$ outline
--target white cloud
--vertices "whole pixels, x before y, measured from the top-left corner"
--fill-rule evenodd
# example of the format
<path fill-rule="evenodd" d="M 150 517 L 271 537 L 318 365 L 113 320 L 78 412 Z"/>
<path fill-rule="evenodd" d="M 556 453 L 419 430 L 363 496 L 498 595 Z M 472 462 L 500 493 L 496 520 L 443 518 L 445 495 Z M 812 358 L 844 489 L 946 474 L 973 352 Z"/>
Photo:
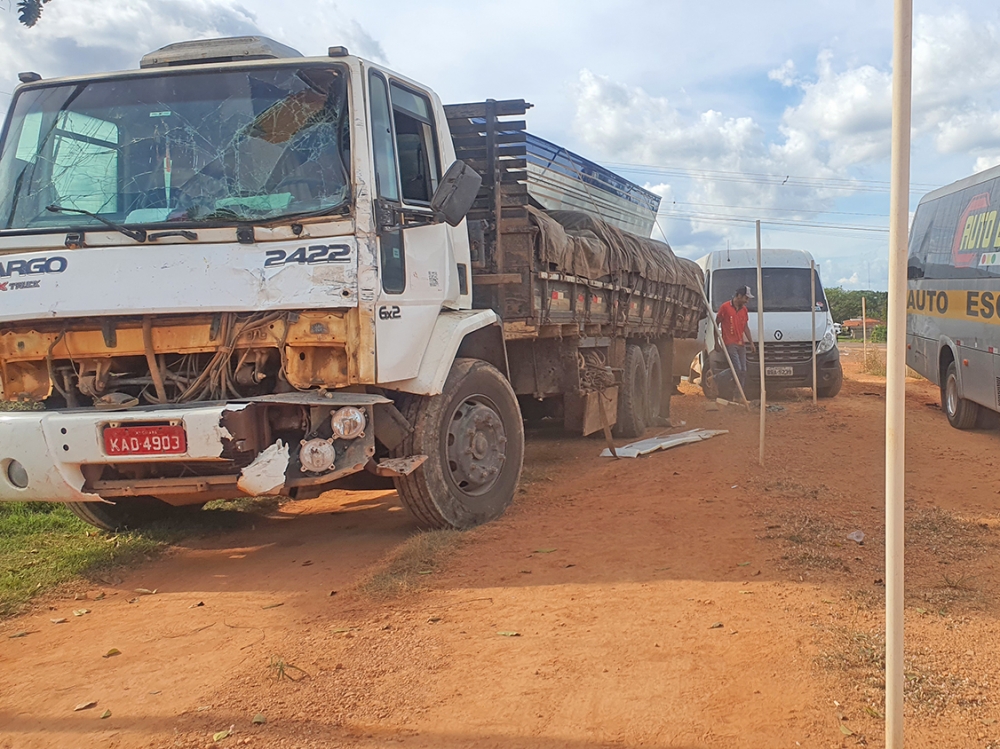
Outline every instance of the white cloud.
<path fill-rule="evenodd" d="M 839 73 L 834 70 L 831 52 L 824 51 L 818 56 L 817 65 L 818 75 L 815 81 L 800 81 L 795 84 L 803 91 L 803 98 L 797 106 L 788 108 L 783 115 L 781 131 L 789 141 L 809 140 L 814 146 L 818 140 L 826 144 L 831 166 L 838 169 L 883 158 L 888 152 L 889 142 L 888 136 L 891 114 L 891 78 L 889 73 L 868 65 L 850 69 Z"/>
<path fill-rule="evenodd" d="M 236 0 L 140 0 L 111 4 L 94 0 L 61 0 L 48 5 L 39 24 L 29 30 L 17 23 L 15 12 L 0 12 L 0 37 L 6 41 L 0 47 L 0 90 L 12 91 L 18 71 L 31 70 L 48 77 L 135 68 L 144 53 L 174 42 L 227 36 L 264 35 L 301 50 L 306 54 L 325 54 L 328 44 L 345 44 L 352 52 L 383 62 L 387 57 L 380 43 L 359 23 L 341 12 L 336 4 L 327 0 L 314 0 L 307 12 L 317 17 L 306 25 L 301 11 L 291 15 L 286 7 L 281 23 L 272 23 L 271 14 L 283 14 L 280 8 L 265 6 L 259 14 Z M 0 112 L 7 102 L 4 96 L 0 101 Z"/>
<path fill-rule="evenodd" d="M 846 285 L 853 286 L 859 284 L 859 275 L 856 270 L 850 277 L 844 278 L 840 278 L 838 282 L 841 285 Z"/>
<path fill-rule="evenodd" d="M 819 159 L 814 135 L 791 131 L 783 143 L 769 144 L 764 128 L 751 117 L 730 117 L 711 109 L 689 117 L 665 97 L 652 96 L 640 88 L 628 86 L 583 69 L 576 85 L 577 112 L 573 122 L 576 135 L 586 146 L 586 151 L 609 161 L 666 166 L 688 170 L 694 179 L 684 179 L 683 185 L 663 185 L 653 190 L 684 203 L 676 207 L 664 200 L 663 210 L 690 218 L 692 231 L 733 237 L 746 235 L 746 229 L 717 221 L 737 214 L 747 219 L 750 213 L 730 211 L 720 206 L 749 209 L 767 208 L 790 203 L 805 209 L 826 206 L 833 195 L 821 188 L 761 181 L 754 176 L 761 174 L 819 178 L 843 176 Z"/>
<path fill-rule="evenodd" d="M 33 70 L 47 77 L 134 68 L 143 54 L 169 43 L 183 40 L 259 33 L 254 15 L 243 6 L 230 0 L 138 0 L 110 5 L 96 0 L 74 0 L 49 4 L 38 26 L 30 29 L 20 27 L 13 13 L 0 13 L 0 35 L 15 42 L 0 45 L 0 72 L 5 84 L 12 86 L 17 71 Z"/>
<path fill-rule="evenodd" d="M 784 62 L 781 66 L 768 72 L 768 78 L 779 83 L 784 87 L 791 87 L 797 82 L 796 73 L 796 67 L 793 61 L 789 59 Z"/>
<path fill-rule="evenodd" d="M 975 173 L 1000 165 L 1000 152 L 994 152 L 989 154 L 980 156 L 977 158 L 972 171 Z"/>
<path fill-rule="evenodd" d="M 988 20 L 973 20 L 964 9 L 957 9 L 943 15 L 918 15 L 914 26 L 912 118 L 914 136 L 930 138 L 937 153 L 984 156 L 987 163 L 1000 148 L 1000 57 L 994 53 L 1000 45 L 1000 26 Z M 867 64 L 836 70 L 832 52 L 822 51 L 818 56 L 815 80 L 796 80 L 794 84 L 804 93 L 800 103 L 786 110 L 782 119 L 782 131 L 789 137 L 815 135 L 828 146 L 831 167 L 840 168 L 876 162 L 889 156 L 891 113 L 891 71 L 888 64 L 879 67 Z M 781 67 L 770 76 L 781 81 Z"/>

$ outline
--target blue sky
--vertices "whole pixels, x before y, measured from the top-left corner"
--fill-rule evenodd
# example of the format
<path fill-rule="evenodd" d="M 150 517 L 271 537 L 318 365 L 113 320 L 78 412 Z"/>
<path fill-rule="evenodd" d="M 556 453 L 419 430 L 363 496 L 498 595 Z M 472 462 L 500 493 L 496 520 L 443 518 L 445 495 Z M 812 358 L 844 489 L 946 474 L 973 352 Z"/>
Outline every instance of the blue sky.
<path fill-rule="evenodd" d="M 313 55 L 339 43 L 434 88 L 445 102 L 524 97 L 535 105 L 528 118 L 530 130 L 615 169 L 664 196 L 659 225 L 677 253 L 693 258 L 713 249 L 753 245 L 753 219 L 761 218 L 766 246 L 808 249 L 818 258 L 826 285 L 885 288 L 887 244 L 889 98 L 892 2 L 713 2 L 510 0 L 504 2 L 295 0 L 127 0 L 113 5 L 92 0 L 51 0 L 38 27 L 24 30 L 16 22 L 12 0 L 0 0 L 0 113 L 7 108 L 18 70 L 34 70 L 45 76 L 134 67 L 143 52 L 187 38 L 262 33 Z M 912 211 L 923 192 L 1000 162 L 1000 8 L 985 2 L 916 2 Z"/>

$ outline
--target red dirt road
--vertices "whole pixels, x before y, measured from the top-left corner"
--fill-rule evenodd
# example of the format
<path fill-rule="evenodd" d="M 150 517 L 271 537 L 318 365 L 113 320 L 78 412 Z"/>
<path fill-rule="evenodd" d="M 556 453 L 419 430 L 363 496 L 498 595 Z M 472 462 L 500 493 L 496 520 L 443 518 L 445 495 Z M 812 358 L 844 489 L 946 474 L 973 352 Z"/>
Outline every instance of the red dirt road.
<path fill-rule="evenodd" d="M 287 506 L 254 528 L 191 543 L 103 588 L 90 586 L 87 602 L 57 597 L 0 627 L 0 747 L 382 747 L 513 747 L 587 749 L 602 747 L 831 747 L 882 744 L 877 666 L 882 603 L 882 473 L 884 384 L 853 374 L 842 395 L 814 410 L 803 391 L 786 396 L 769 416 L 767 469 L 757 467 L 757 416 L 733 408 L 710 413 L 693 390 L 674 400 L 674 420 L 732 431 L 713 440 L 634 460 L 600 459 L 601 440 L 568 439 L 547 430 L 530 432 L 525 481 L 514 507 L 503 519 L 469 533 L 418 581 L 422 588 L 395 598 L 372 599 L 356 583 L 416 529 L 390 492 L 334 496 Z M 928 382 L 912 382 L 909 389 L 908 440 L 908 747 L 1000 747 L 1000 716 L 992 685 L 1000 679 L 995 636 L 997 583 L 994 565 L 1000 501 L 995 432 L 960 433 L 947 426 Z M 868 535 L 860 547 L 845 536 L 859 528 Z M 90 701 L 98 705 L 75 713 L 74 706 Z"/>

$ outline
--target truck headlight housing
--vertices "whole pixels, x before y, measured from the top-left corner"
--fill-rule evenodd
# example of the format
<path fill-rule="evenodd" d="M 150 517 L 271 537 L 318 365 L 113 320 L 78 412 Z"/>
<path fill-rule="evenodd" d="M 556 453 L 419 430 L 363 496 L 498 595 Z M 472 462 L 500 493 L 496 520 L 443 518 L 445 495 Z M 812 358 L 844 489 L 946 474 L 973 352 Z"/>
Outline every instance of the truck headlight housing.
<path fill-rule="evenodd" d="M 348 405 L 336 411 L 332 416 L 331 420 L 333 433 L 336 438 L 348 440 L 362 436 L 366 425 L 366 417 L 362 410 Z"/>
<path fill-rule="evenodd" d="M 822 338 L 817 345 L 817 354 L 823 354 L 833 349 L 836 345 L 836 336 L 832 327 L 828 327 Z"/>

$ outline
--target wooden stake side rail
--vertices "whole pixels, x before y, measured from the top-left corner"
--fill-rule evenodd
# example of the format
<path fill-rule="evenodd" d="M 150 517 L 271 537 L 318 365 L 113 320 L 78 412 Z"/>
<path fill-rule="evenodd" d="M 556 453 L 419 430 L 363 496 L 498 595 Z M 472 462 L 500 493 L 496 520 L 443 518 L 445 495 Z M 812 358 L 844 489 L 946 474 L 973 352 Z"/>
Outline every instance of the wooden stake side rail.
<path fill-rule="evenodd" d="M 494 309 L 504 321 L 507 339 L 619 336 L 695 338 L 702 304 L 697 293 L 683 286 L 657 282 L 619 270 L 610 281 L 597 281 L 539 268 L 535 248 L 537 229 L 530 221 L 527 208 L 531 204 L 526 167 L 526 122 L 522 119 L 501 119 L 523 116 L 531 106 L 522 100 L 492 101 L 445 106 L 457 156 L 478 171 L 484 180 L 468 218 L 473 245 L 472 272 L 473 307 Z"/>

